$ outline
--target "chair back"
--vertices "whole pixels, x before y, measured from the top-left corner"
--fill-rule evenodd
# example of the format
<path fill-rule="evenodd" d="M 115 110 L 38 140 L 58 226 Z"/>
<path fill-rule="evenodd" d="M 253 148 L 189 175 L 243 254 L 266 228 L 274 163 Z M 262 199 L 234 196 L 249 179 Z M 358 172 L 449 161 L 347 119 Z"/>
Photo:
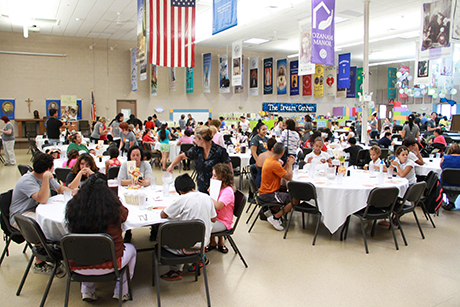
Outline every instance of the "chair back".
<path fill-rule="evenodd" d="M 223 137 L 225 144 L 230 144 L 232 143 L 231 140 L 232 135 L 230 134 L 225 134 L 227 135 L 223 135 Z"/>
<path fill-rule="evenodd" d="M 249 180 L 249 189 L 252 193 L 256 195 L 258 194 L 258 190 L 255 180 L 252 176 L 250 176 L 248 182 Z"/>
<path fill-rule="evenodd" d="M 113 261 L 114 269 L 114 273 L 118 276 L 118 269 L 114 243 L 112 237 L 105 233 L 89 234 L 79 234 L 71 233 L 64 236 L 61 241 L 61 247 L 64 259 L 67 267 L 68 261 L 72 261 L 81 266 L 99 265 L 109 261 Z"/>
<path fill-rule="evenodd" d="M 426 188 L 427 184 L 424 182 L 419 182 L 409 187 L 404 196 L 404 200 L 412 203 L 417 204 L 420 199 L 422 196 Z"/>
<path fill-rule="evenodd" d="M 118 177 L 119 169 L 120 171 L 120 166 L 112 166 L 111 168 L 110 166 L 107 172 L 107 177 L 110 181 L 110 179 L 114 179 Z"/>
<path fill-rule="evenodd" d="M 433 171 L 430 171 L 426 177 L 425 181 L 427 185 L 426 188 L 425 192 L 425 196 L 431 194 L 432 191 L 438 181 L 439 178 L 437 173 Z"/>
<path fill-rule="evenodd" d="M 369 150 L 367 149 L 361 149 L 363 150 L 359 150 L 355 163 L 356 163 L 356 166 L 361 167 L 362 167 L 370 161 L 370 157 Z"/>
<path fill-rule="evenodd" d="M 21 175 L 22 176 L 28 172 L 29 171 L 33 171 L 32 167 L 31 167 L 27 165 L 18 164 L 18 169 Z"/>
<path fill-rule="evenodd" d="M 180 151 L 185 153 L 186 152 L 190 149 L 196 145 L 192 144 L 181 144 L 180 147 Z"/>
<path fill-rule="evenodd" d="M 234 173 L 234 175 L 239 175 L 241 170 L 241 158 L 238 156 L 231 156 L 231 161 Z"/>
<path fill-rule="evenodd" d="M 233 225 L 233 230 L 235 230 L 239 221 L 241 215 L 244 209 L 246 202 L 246 196 L 239 190 L 237 190 L 234 195 L 235 196 L 234 201 L 234 207 L 233 214 L 236 218 L 236 220 L 234 224 Z"/>
<path fill-rule="evenodd" d="M 204 223 L 200 220 L 188 220 L 184 221 L 170 221 L 165 223 L 160 226 L 158 231 L 157 238 L 158 246 L 160 247 L 167 246 L 172 249 L 181 249 L 185 248 L 188 249 L 194 247 L 196 243 L 201 243 L 201 246 L 204 247 L 204 243 L 205 227 Z M 158 248 L 158 256 L 161 260 L 161 248 Z M 202 249 L 200 249 L 200 253 L 202 253 Z"/>
<path fill-rule="evenodd" d="M 302 149 L 304 156 L 305 157 L 314 150 L 312 149 L 314 148 L 304 148 Z"/>
<path fill-rule="evenodd" d="M 313 200 L 315 204 L 316 210 L 318 211 L 317 195 L 315 186 L 311 183 L 306 182 L 290 181 L 287 185 L 291 202 L 295 199 L 296 200 L 300 203 L 303 201 L 308 201 Z"/>
<path fill-rule="evenodd" d="M 152 144 L 151 144 L 147 142 L 142 141 L 142 145 L 144 149 L 145 150 L 150 151 L 154 150 L 152 148 Z"/>
<path fill-rule="evenodd" d="M 444 186 L 444 184 L 459 186 L 460 186 L 460 169 L 447 168 L 442 171 L 441 178 L 441 185 Z"/>
<path fill-rule="evenodd" d="M 66 178 L 69 173 L 71 172 L 71 168 L 55 168 L 55 172 L 57 180 L 60 182 L 66 182 Z"/>
<path fill-rule="evenodd" d="M 8 191 L 0 194 L 0 208 L 1 222 L 0 220 L 1 227 L 6 236 L 10 236 L 12 240 L 18 243 L 22 243 L 25 239 L 20 235 L 19 231 L 14 228 L 10 225 L 10 207 L 12 199 L 13 190 L 12 189 Z"/>
<path fill-rule="evenodd" d="M 370 193 L 367 200 L 367 206 L 365 210 L 364 217 L 366 217 L 368 211 L 371 206 L 378 208 L 388 208 L 389 212 L 393 211 L 394 206 L 396 202 L 399 193 L 399 189 L 395 187 L 383 187 L 381 188 L 374 188 Z"/>
<path fill-rule="evenodd" d="M 389 149 L 385 148 L 381 148 L 380 151 L 381 149 L 380 159 L 382 160 L 386 160 L 389 154 Z"/>

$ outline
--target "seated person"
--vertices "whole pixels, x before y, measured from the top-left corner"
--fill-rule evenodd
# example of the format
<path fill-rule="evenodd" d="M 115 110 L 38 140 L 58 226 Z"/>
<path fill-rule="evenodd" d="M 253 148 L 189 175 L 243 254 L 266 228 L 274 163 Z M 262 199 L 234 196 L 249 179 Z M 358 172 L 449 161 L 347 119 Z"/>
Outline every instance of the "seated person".
<path fill-rule="evenodd" d="M 266 203 L 279 203 L 280 207 L 274 207 L 265 213 L 268 217 L 268 221 L 272 224 L 275 229 L 280 231 L 284 230 L 281 219 L 284 211 L 280 209 L 283 204 L 285 213 L 289 212 L 292 207 L 288 193 L 279 191 L 281 186 L 281 178 L 288 180 L 292 180 L 292 166 L 296 159 L 292 156 L 288 156 L 285 166 L 281 166 L 279 161 L 284 153 L 284 145 L 281 143 L 276 143 L 273 148 L 268 157 L 265 161 L 262 168 L 262 172 L 261 185 L 259 191 L 259 199 Z M 275 211 L 273 215 L 272 209 Z"/>
<path fill-rule="evenodd" d="M 375 171 L 379 171 L 382 160 L 380 158 L 381 150 L 379 146 L 373 145 L 369 151 L 370 156 L 371 160 L 368 165 L 367 163 L 364 167 L 365 170 L 371 169 L 374 169 Z M 385 163 L 383 163 L 383 171 L 386 172 L 387 170 Z"/>
<path fill-rule="evenodd" d="M 328 163 L 329 166 L 333 165 L 332 164 L 331 158 L 327 152 L 322 151 L 322 148 L 324 144 L 322 139 L 321 138 L 317 138 L 314 143 L 313 151 L 306 156 L 304 160 L 307 163 L 316 163 L 314 164 L 321 163 Z"/>
<path fill-rule="evenodd" d="M 59 159 L 61 154 L 62 154 L 61 150 L 56 148 L 52 148 L 50 149 L 46 149 L 45 153 L 48 154 L 50 154 L 53 158 L 54 159 Z"/>
<path fill-rule="evenodd" d="M 402 145 L 403 146 L 399 146 L 395 153 L 396 159 L 392 161 L 390 167 L 394 168 L 394 173 L 396 173 L 399 178 L 406 178 L 409 182 L 410 186 L 411 185 L 416 183 L 415 166 L 414 162 L 408 158 L 409 154 L 409 150 L 406 146 Z"/>
<path fill-rule="evenodd" d="M 446 153 L 442 158 L 441 163 L 441 167 L 443 170 L 449 168 L 460 169 L 460 146 L 456 143 L 451 144 Z M 453 193 L 449 193 L 448 190 L 455 191 L 455 190 L 460 191 L 460 187 L 452 186 L 447 184 L 443 184 L 447 188 L 443 190 L 449 200 L 449 204 L 443 205 L 443 209 L 447 210 L 451 210 L 455 208 L 455 202 L 459 194 Z"/>
<path fill-rule="evenodd" d="M 321 138 L 322 138 L 322 134 L 321 131 L 317 130 L 315 130 L 310 136 L 310 137 L 305 144 L 304 148 L 313 148 L 315 143 L 316 139 Z M 324 143 L 324 140 L 323 142 L 323 146 L 321 149 L 321 151 L 327 152 L 327 147 Z"/>
<path fill-rule="evenodd" d="M 53 158 L 50 154 L 39 153 L 35 155 L 33 162 L 33 171 L 27 173 L 20 177 L 15 186 L 13 191 L 12 200 L 10 207 L 10 223 L 13 228 L 18 228 L 13 215 L 21 214 L 31 218 L 36 219 L 35 211 L 38 205 L 47 203 L 50 195 L 50 190 L 54 190 L 58 193 L 63 193 L 64 190 L 68 190 L 68 188 L 61 185 L 54 179 L 52 171 L 53 167 Z M 52 266 L 41 260 L 36 258 L 34 267 L 33 268 L 34 273 L 49 274 L 53 271 L 53 266 Z"/>
<path fill-rule="evenodd" d="M 409 139 L 404 141 L 403 145 L 407 147 L 409 151 L 409 156 L 408 158 L 418 165 L 424 165 L 423 157 L 421 155 L 418 144 L 415 140 L 411 140 Z"/>
<path fill-rule="evenodd" d="M 69 151 L 68 149 L 67 154 L 67 160 L 65 161 L 64 162 L 62 166 L 64 168 L 72 168 L 73 166 L 76 162 L 79 155 L 79 153 L 76 149 L 72 149 Z"/>
<path fill-rule="evenodd" d="M 91 175 L 75 196 L 67 203 L 66 210 L 66 222 L 71 233 L 82 233 L 86 234 L 101 233 L 105 233 L 111 236 L 114 242 L 117 261 L 120 269 L 128 265 L 130 274 L 129 278 L 132 279 L 134 273 L 136 261 L 136 250 L 134 246 L 130 244 L 123 244 L 121 224 L 126 221 L 128 214 L 128 210 L 113 193 L 109 188 L 107 184 L 107 178 L 104 174 L 98 173 Z M 70 264 L 72 271 L 82 275 L 102 275 L 113 272 L 113 263 L 109 261 L 99 265 L 84 266 L 71 262 Z M 94 282 L 82 282 L 81 286 L 82 300 L 87 302 L 97 300 L 96 288 Z M 122 281 L 122 300 L 126 301 L 130 299 L 128 292 L 127 280 Z M 118 299 L 120 294 L 119 291 L 119 282 L 115 285 L 113 298 Z M 85 215 L 80 213 L 85 211 Z M 126 279 L 126 274 L 122 277 Z"/>
<path fill-rule="evenodd" d="M 268 157 L 269 157 L 271 150 L 272 152 L 273 147 L 277 142 L 275 138 L 273 137 L 267 140 L 267 151 L 264 152 L 260 154 L 257 158 L 256 163 L 257 171 L 257 175 L 255 181 L 257 188 L 260 188 L 262 172 L 262 168 L 263 164 Z"/>
<path fill-rule="evenodd" d="M 122 163 L 118 160 L 119 152 L 118 148 L 114 146 L 110 146 L 112 147 L 109 147 L 108 151 L 110 159 L 106 160 L 105 162 L 106 172 L 108 172 L 109 167 L 120 166 L 121 164 Z"/>
<path fill-rule="evenodd" d="M 443 150 L 447 147 L 447 144 L 445 139 L 443 135 L 442 136 L 443 132 L 440 128 L 436 128 L 438 129 L 435 129 L 433 135 L 434 135 L 434 139 L 432 139 L 430 143 L 434 146 L 433 147 Z"/>
<path fill-rule="evenodd" d="M 214 204 L 210 196 L 204 193 L 199 192 L 195 190 L 195 184 L 192 178 L 186 173 L 175 178 L 175 189 L 181 196 L 175 201 L 161 212 L 160 216 L 164 219 L 180 220 L 185 220 L 200 219 L 205 225 L 205 236 L 204 238 L 205 246 L 201 246 L 198 243 L 194 248 L 197 250 L 179 250 L 167 248 L 167 250 L 177 255 L 183 255 L 186 253 L 195 252 L 204 247 L 209 243 L 212 229 L 212 225 L 216 220 L 216 213 Z M 171 265 L 168 272 L 160 276 L 162 279 L 170 281 L 178 280 L 182 279 L 183 264 Z M 191 265 L 187 270 L 192 272 L 196 270 L 195 266 Z M 209 265 L 209 260 L 205 257 L 205 265 Z M 203 263 L 198 263 L 200 269 L 203 265 Z"/>
<path fill-rule="evenodd" d="M 349 163 L 349 165 L 357 165 L 357 160 L 359 151 L 363 149 L 361 146 L 357 145 L 356 144 L 356 140 L 355 138 L 351 138 L 348 143 L 350 144 L 350 147 L 344 149 L 343 151 L 350 154 Z"/>
<path fill-rule="evenodd" d="M 70 188 L 73 189 L 80 187 L 89 176 L 99 171 L 99 169 L 96 164 L 92 156 L 88 154 L 83 154 L 78 157 L 76 162 L 67 176 L 65 185 Z"/>
<path fill-rule="evenodd" d="M 392 134 L 390 133 L 392 132 L 387 131 L 382 138 L 378 141 L 378 145 L 381 147 L 386 148 L 388 149 L 390 145 L 394 145 L 394 144 L 391 139 Z M 387 127 L 388 129 L 389 131 L 389 127 Z"/>
<path fill-rule="evenodd" d="M 82 137 L 79 133 L 75 133 L 70 137 L 71 142 L 68 147 L 67 150 L 68 151 L 74 149 L 76 149 L 78 152 L 83 151 L 87 153 L 89 152 L 89 151 L 86 145 L 82 143 L 83 138 Z"/>
<path fill-rule="evenodd" d="M 190 129 L 185 129 L 184 134 L 185 135 L 181 137 L 177 143 L 177 146 L 179 146 L 182 144 L 194 144 L 194 139 L 192 136 L 192 131 L 188 130 Z M 190 162 L 191 160 L 187 158 L 182 161 L 184 170 L 190 170 Z"/>
<path fill-rule="evenodd" d="M 355 138 L 356 136 L 356 132 L 354 126 L 350 126 L 349 129 L 349 131 L 346 139 L 347 143 L 351 138 Z"/>
<path fill-rule="evenodd" d="M 127 186 L 133 184 L 133 183 L 137 185 L 144 186 L 149 186 L 153 177 L 152 169 L 150 165 L 147 161 L 144 161 L 144 153 L 139 146 L 135 145 L 128 149 L 128 161 L 136 161 L 136 166 L 139 170 L 140 174 L 134 183 L 133 180 L 133 176 L 127 172 L 127 162 L 122 163 L 118 175 L 118 180 L 122 186 Z"/>

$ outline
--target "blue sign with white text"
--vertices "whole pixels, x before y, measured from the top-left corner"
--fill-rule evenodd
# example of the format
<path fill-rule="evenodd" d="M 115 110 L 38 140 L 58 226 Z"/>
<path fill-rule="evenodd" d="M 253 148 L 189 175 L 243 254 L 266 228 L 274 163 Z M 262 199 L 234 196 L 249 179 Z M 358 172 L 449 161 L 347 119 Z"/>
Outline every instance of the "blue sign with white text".
<path fill-rule="evenodd" d="M 350 87 L 350 67 L 351 55 L 352 54 L 349 53 L 345 54 L 340 54 L 339 57 L 338 70 L 339 68 L 338 75 L 338 89 L 346 89 Z"/>
<path fill-rule="evenodd" d="M 213 21 L 212 34 L 214 35 L 237 25 L 237 0 L 213 0 Z"/>
<path fill-rule="evenodd" d="M 282 112 L 299 113 L 303 113 L 307 112 L 312 113 L 316 113 L 317 106 L 316 104 L 296 103 L 263 103 L 263 109 L 261 110 L 268 112 Z"/>

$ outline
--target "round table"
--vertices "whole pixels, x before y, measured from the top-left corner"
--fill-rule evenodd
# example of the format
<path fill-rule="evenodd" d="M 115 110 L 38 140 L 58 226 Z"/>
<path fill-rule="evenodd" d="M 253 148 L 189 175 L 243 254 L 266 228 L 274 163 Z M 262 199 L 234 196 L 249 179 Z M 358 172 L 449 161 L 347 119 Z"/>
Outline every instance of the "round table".
<path fill-rule="evenodd" d="M 434 171 L 435 172 L 439 175 L 443 172 L 440 165 L 441 159 L 434 158 L 430 160 L 429 158 L 423 158 L 424 164 L 425 165 L 421 165 L 415 164 L 415 167 L 416 175 L 423 176 L 427 176 L 430 171 Z"/>

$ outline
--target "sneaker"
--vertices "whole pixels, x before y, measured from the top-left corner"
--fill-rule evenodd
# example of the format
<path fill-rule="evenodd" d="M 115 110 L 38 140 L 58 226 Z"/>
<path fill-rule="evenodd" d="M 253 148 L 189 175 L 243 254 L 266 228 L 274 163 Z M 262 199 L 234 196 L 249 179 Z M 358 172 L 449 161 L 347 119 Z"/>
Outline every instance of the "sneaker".
<path fill-rule="evenodd" d="M 96 301 L 98 298 L 97 294 L 94 292 L 90 293 L 92 292 L 88 292 L 86 293 L 82 293 L 82 300 L 88 302 Z"/>
<path fill-rule="evenodd" d="M 279 231 L 283 231 L 284 229 L 284 228 L 281 223 L 281 220 L 279 219 L 275 219 L 273 215 L 267 219 L 270 224 L 272 224 L 272 225 L 275 229 Z"/>
<path fill-rule="evenodd" d="M 182 280 L 182 271 L 172 271 L 172 270 L 160 276 L 163 280 L 170 281 L 175 281 Z"/>
<path fill-rule="evenodd" d="M 443 204 L 442 207 L 444 210 L 448 210 L 448 211 L 452 210 L 456 208 L 454 203 L 450 203 L 448 204 Z"/>
<path fill-rule="evenodd" d="M 34 265 L 33 269 L 34 273 L 39 274 L 51 275 L 51 274 L 53 270 L 53 266 L 45 262 L 41 262 L 40 264 L 34 264 Z"/>
<path fill-rule="evenodd" d="M 188 267 L 188 272 L 195 272 L 196 268 L 193 264 Z M 204 256 L 205 260 L 205 265 L 207 266 L 210 262 L 208 258 L 207 258 L 205 254 Z M 199 262 L 198 265 L 199 265 L 199 269 L 201 269 L 203 267 L 203 263 L 201 262 Z"/>
<path fill-rule="evenodd" d="M 128 294 L 124 294 L 122 297 L 122 301 L 126 301 L 130 300 L 130 295 Z M 119 294 L 114 294 L 112 298 L 118 300 L 119 300 Z"/>

